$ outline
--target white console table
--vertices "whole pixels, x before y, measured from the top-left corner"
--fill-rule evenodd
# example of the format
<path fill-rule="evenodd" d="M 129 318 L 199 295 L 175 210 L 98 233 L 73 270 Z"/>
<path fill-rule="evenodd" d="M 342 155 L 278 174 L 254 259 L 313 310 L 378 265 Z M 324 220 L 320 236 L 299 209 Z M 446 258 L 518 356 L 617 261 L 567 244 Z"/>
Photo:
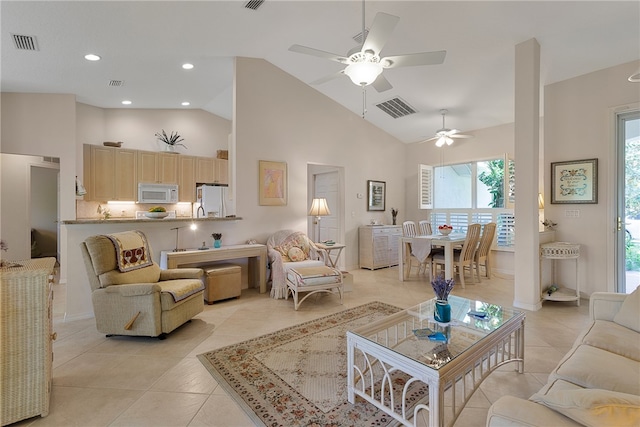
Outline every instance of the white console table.
<path fill-rule="evenodd" d="M 242 258 L 248 258 L 249 276 L 249 283 L 253 283 L 260 288 L 260 293 L 266 293 L 266 275 L 267 249 L 265 245 L 259 244 L 244 244 L 240 245 L 235 245 L 223 246 L 219 248 L 209 248 L 202 250 L 196 249 L 181 251 L 161 251 L 160 265 L 162 269 L 178 268 L 182 266 L 191 266 L 194 264 L 203 264 L 207 262 L 228 260 Z"/>

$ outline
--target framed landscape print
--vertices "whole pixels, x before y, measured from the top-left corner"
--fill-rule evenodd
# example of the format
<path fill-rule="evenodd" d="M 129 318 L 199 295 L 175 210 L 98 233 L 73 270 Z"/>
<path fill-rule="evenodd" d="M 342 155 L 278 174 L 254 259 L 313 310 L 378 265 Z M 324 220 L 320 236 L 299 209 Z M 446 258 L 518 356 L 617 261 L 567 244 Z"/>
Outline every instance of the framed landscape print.
<path fill-rule="evenodd" d="M 368 192 L 368 202 L 367 211 L 385 211 L 386 186 L 386 182 L 381 181 L 367 180 Z"/>
<path fill-rule="evenodd" d="M 264 206 L 283 206 L 287 205 L 287 164 L 284 162 L 276 162 L 259 160 L 259 205 Z"/>
<path fill-rule="evenodd" d="M 551 163 L 551 204 L 598 204 L 597 198 L 598 194 L 597 188 L 598 182 L 598 159 L 581 160 L 564 162 L 555 162 Z"/>

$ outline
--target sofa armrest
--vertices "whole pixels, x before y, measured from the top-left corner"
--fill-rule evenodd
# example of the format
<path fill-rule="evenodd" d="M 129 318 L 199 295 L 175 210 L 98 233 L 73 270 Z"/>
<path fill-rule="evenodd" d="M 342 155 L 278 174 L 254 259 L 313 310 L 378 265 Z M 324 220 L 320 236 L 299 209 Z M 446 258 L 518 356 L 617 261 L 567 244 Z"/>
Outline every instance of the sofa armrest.
<path fill-rule="evenodd" d="M 204 273 L 202 269 L 198 268 L 175 268 L 171 269 L 161 270 L 160 275 L 160 281 L 172 280 L 179 279 L 198 279 L 203 276 Z"/>
<path fill-rule="evenodd" d="M 107 293 L 116 293 L 122 296 L 127 297 L 140 296 L 144 295 L 148 295 L 161 292 L 161 288 L 158 284 L 154 283 L 142 283 L 138 284 L 112 285 L 103 289 Z"/>
<path fill-rule="evenodd" d="M 612 321 L 615 316 L 618 312 L 627 295 L 623 294 L 607 292 L 594 292 L 590 298 L 590 309 L 589 307 L 590 320 L 605 320 Z"/>
<path fill-rule="evenodd" d="M 534 427 L 543 426 L 566 427 L 575 427 L 580 425 L 569 418 L 555 411 L 537 403 L 512 396 L 503 396 L 496 401 L 489 409 L 486 422 L 486 427 Z"/>

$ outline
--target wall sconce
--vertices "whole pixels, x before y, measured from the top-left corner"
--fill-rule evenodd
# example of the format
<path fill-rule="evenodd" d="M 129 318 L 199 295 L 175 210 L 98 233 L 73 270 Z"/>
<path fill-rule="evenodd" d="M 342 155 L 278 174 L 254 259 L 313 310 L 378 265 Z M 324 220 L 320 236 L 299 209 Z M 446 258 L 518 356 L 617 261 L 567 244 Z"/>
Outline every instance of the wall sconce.
<path fill-rule="evenodd" d="M 186 249 L 180 249 L 178 248 L 179 234 L 179 230 L 188 226 L 182 226 L 180 227 L 175 227 L 170 229 L 172 230 L 176 230 L 176 238 L 175 247 L 173 251 L 174 252 L 184 251 Z M 192 230 L 196 230 L 198 226 L 194 223 L 190 223 L 192 224 L 188 227 Z"/>
<path fill-rule="evenodd" d="M 320 241 L 320 221 L 322 216 L 326 216 L 331 215 L 327 202 L 325 198 L 314 198 L 310 209 L 308 213 L 309 216 L 315 216 L 314 223 L 317 227 L 316 241 Z"/>

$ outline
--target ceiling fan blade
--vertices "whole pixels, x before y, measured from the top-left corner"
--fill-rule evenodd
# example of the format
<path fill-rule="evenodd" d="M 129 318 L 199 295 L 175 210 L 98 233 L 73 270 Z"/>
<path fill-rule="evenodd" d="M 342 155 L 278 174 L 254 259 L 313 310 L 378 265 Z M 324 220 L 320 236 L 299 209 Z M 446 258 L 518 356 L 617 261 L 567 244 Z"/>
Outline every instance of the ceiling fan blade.
<path fill-rule="evenodd" d="M 322 58 L 328 59 L 336 62 L 343 63 L 347 63 L 348 59 L 342 56 L 312 48 L 295 44 L 289 48 L 289 51 L 305 54 Z"/>
<path fill-rule="evenodd" d="M 363 44 L 362 51 L 370 50 L 379 55 L 384 46 L 390 37 L 400 18 L 396 16 L 388 14 L 382 12 L 378 12 L 375 17 L 368 34 Z"/>
<path fill-rule="evenodd" d="M 381 74 L 376 79 L 371 85 L 375 88 L 377 92 L 383 92 L 389 90 L 393 88 L 389 81 Z"/>
<path fill-rule="evenodd" d="M 428 142 L 439 139 L 441 137 L 439 136 L 434 136 L 434 137 L 420 141 L 420 143 Z"/>
<path fill-rule="evenodd" d="M 344 75 L 344 70 L 340 70 L 339 72 L 325 76 L 314 81 L 310 82 L 310 85 L 317 85 L 322 84 L 340 77 Z"/>
<path fill-rule="evenodd" d="M 442 64 L 446 56 L 446 51 L 442 49 L 442 51 L 426 52 L 411 54 L 392 56 L 382 58 L 381 62 L 384 68 L 392 68 L 410 66 L 435 65 Z"/>
<path fill-rule="evenodd" d="M 472 138 L 472 136 L 470 135 L 457 134 L 453 134 L 448 136 L 451 138 Z"/>

